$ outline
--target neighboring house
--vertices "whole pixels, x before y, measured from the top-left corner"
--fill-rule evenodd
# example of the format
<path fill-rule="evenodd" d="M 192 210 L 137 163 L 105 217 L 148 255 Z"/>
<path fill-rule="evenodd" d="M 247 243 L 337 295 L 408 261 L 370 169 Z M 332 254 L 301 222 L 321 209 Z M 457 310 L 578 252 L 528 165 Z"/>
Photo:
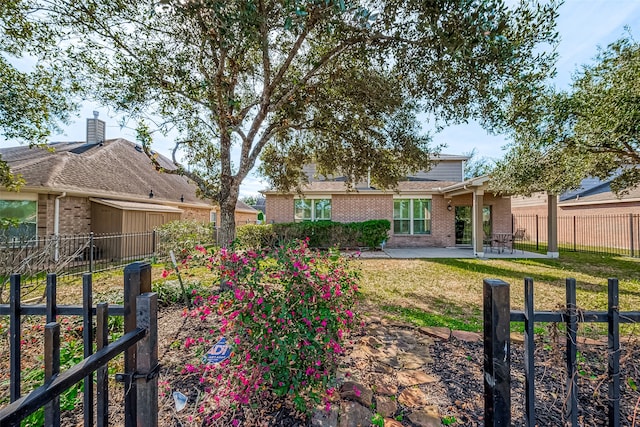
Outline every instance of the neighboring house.
<path fill-rule="evenodd" d="M 430 171 L 418 173 L 399 183 L 396 189 L 390 190 L 375 189 L 366 183 L 358 183 L 350 192 L 346 187 L 343 178 L 317 177 L 313 165 L 305 167 L 310 182 L 302 188 L 301 193 L 285 193 L 269 190 L 261 192 L 266 196 L 267 222 L 285 222 L 331 220 L 338 222 L 352 222 L 376 219 L 388 219 L 392 225 L 387 247 L 438 247 L 471 246 L 479 257 L 483 255 L 483 235 L 495 232 L 511 232 L 511 199 L 495 195 L 487 190 L 489 178 L 485 176 L 463 181 L 464 162 L 469 158 L 465 156 L 441 155 Z"/>
<path fill-rule="evenodd" d="M 148 231 L 171 220 L 190 219 L 206 222 L 214 222 L 218 216 L 218 207 L 196 196 L 196 186 L 185 177 L 156 171 L 139 145 L 123 139 L 104 140 L 104 123 L 96 118 L 87 120 L 87 142 L 65 142 L 53 143 L 45 148 L 31 148 L 24 146 L 0 149 L 0 154 L 14 173 L 21 174 L 27 184 L 18 192 L 0 191 L 0 216 L 19 219 L 21 234 L 27 233 L 31 237 L 45 237 L 53 235 L 72 235 L 88 233 L 128 233 Z M 257 211 L 240 202 L 235 215 L 240 224 L 256 220 Z M 169 169 L 174 168 L 166 157 L 158 155 L 157 159 L 162 166 Z"/>
<path fill-rule="evenodd" d="M 583 216 L 592 215 L 635 214 L 640 214 L 640 188 L 631 189 L 628 194 L 618 196 L 610 190 L 610 180 L 602 180 L 592 177 L 583 180 L 579 189 L 566 192 L 558 197 L 558 217 L 579 215 Z M 540 192 L 528 197 L 512 197 L 512 210 L 515 215 L 534 215 L 547 216 L 547 194 Z"/>
<path fill-rule="evenodd" d="M 535 193 L 529 197 L 512 197 L 512 208 L 515 228 L 528 228 L 526 240 L 533 241 L 547 242 L 549 234 L 548 225 L 555 222 L 557 244 L 567 247 L 579 247 L 596 248 L 601 247 L 637 250 L 638 246 L 637 232 L 640 228 L 640 188 L 631 189 L 627 194 L 619 196 L 612 192 L 610 186 L 611 181 L 591 177 L 583 180 L 579 189 L 566 192 L 557 197 L 549 197 L 545 192 Z"/>

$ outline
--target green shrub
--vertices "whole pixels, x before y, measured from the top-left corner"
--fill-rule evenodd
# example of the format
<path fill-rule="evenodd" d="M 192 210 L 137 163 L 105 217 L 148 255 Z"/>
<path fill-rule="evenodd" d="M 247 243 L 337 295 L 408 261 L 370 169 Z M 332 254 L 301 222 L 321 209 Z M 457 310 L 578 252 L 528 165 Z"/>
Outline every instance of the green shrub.
<path fill-rule="evenodd" d="M 338 247 L 343 248 L 368 247 L 373 249 L 380 246 L 382 242 L 387 239 L 390 228 L 390 221 L 384 219 L 380 220 L 371 220 L 362 222 L 344 223 L 326 221 L 273 224 L 273 231 L 280 242 L 289 242 L 297 239 L 301 240 L 308 239 L 309 246 L 315 248 L 321 248 Z"/>
<path fill-rule="evenodd" d="M 235 242 L 238 248 L 258 250 L 270 248 L 274 247 L 277 241 L 277 238 L 272 225 L 268 224 L 262 225 L 257 225 L 250 224 L 239 226 L 236 231 L 236 240 Z"/>
<path fill-rule="evenodd" d="M 173 304 L 181 304 L 185 302 L 184 297 L 185 293 L 191 302 L 196 295 L 205 296 L 211 291 L 211 287 L 203 285 L 200 281 L 189 281 L 184 284 L 184 295 L 180 285 L 179 280 L 165 280 L 154 282 L 152 285 L 152 291 L 157 293 L 158 297 L 158 304 L 161 306 L 169 306 Z"/>
<path fill-rule="evenodd" d="M 366 246 L 370 248 L 375 248 L 381 246 L 382 242 L 388 240 L 388 234 L 391 225 L 389 220 L 382 219 L 380 220 L 371 220 L 360 223 L 353 223 L 356 224 L 361 224 L 361 228 L 359 240 L 364 244 L 361 246 Z"/>
<path fill-rule="evenodd" d="M 156 251 L 161 258 L 168 259 L 170 251 L 173 251 L 177 259 L 181 261 L 186 258 L 196 245 L 209 245 L 215 243 L 215 235 L 212 223 L 207 224 L 193 220 L 180 220 L 176 221 L 172 221 L 156 228 Z"/>

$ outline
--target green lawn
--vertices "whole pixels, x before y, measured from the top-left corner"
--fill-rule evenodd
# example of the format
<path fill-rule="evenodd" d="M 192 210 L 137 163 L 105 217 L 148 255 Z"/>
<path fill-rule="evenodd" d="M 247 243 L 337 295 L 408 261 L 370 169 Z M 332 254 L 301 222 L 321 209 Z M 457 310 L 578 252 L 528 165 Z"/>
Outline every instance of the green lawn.
<path fill-rule="evenodd" d="M 607 279 L 614 276 L 620 280 L 620 311 L 640 311 L 640 259 L 576 253 L 563 253 L 560 259 L 511 260 L 495 259 L 491 260 L 469 259 L 430 259 L 408 260 L 386 259 L 364 259 L 357 261 L 362 271 L 361 290 L 365 303 L 370 303 L 392 316 L 423 326 L 446 326 L 456 329 L 482 331 L 482 284 L 484 278 L 495 278 L 503 280 L 511 285 L 511 309 L 523 309 L 524 277 L 534 278 L 534 298 L 536 310 L 555 310 L 563 306 L 565 301 L 565 278 L 575 278 L 578 286 L 577 293 L 578 307 L 584 310 L 606 310 L 607 300 Z M 586 326 L 585 330 L 602 330 L 605 324 L 594 328 Z"/>

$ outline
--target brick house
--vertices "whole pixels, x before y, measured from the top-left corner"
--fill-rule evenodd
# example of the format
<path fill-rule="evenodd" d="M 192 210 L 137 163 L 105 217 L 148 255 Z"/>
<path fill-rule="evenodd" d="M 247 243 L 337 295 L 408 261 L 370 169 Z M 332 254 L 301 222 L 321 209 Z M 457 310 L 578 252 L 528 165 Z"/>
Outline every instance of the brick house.
<path fill-rule="evenodd" d="M 96 118 L 87 120 L 87 142 L 65 142 L 53 143 L 45 148 L 31 148 L 24 146 L 0 149 L 0 155 L 9 165 L 13 173 L 22 175 L 26 183 L 19 192 L 10 192 L 0 188 L 0 215 L 18 219 L 21 223 L 21 233 L 34 237 L 44 237 L 54 235 L 72 235 L 90 233 L 127 233 L 147 231 L 172 220 L 183 219 L 192 219 L 207 223 L 214 222 L 218 216 L 218 207 L 196 196 L 196 186 L 185 177 L 157 172 L 139 145 L 123 139 L 104 140 L 104 123 Z M 236 216 L 238 223 L 255 222 L 258 211 L 239 201 Z M 160 154 L 157 159 L 163 167 L 172 168 L 171 162 Z"/>
<path fill-rule="evenodd" d="M 468 180 L 463 180 L 464 162 L 469 158 L 465 156 L 441 155 L 435 165 L 429 171 L 416 174 L 399 183 L 396 189 L 390 190 L 377 189 L 365 183 L 358 183 L 353 190 L 349 191 L 340 177 L 317 177 L 313 165 L 305 167 L 310 182 L 302 188 L 301 193 L 284 193 L 265 189 L 267 221 L 273 223 L 303 221 L 331 220 L 338 222 L 352 222 L 376 219 L 388 219 L 392 225 L 387 247 L 442 247 L 465 246 L 472 247 L 477 256 L 483 256 L 483 233 L 511 232 L 511 203 L 509 198 L 498 196 L 488 191 L 488 177 L 479 177 Z"/>

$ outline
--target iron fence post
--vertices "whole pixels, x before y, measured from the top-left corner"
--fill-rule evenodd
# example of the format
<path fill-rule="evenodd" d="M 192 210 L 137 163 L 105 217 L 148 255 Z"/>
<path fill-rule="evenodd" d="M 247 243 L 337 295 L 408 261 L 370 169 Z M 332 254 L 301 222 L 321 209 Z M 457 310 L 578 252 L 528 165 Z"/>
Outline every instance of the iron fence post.
<path fill-rule="evenodd" d="M 629 245 L 631 249 L 629 252 L 630 252 L 632 257 L 634 256 L 634 245 L 635 247 L 633 240 L 633 214 L 629 214 Z"/>
<path fill-rule="evenodd" d="M 96 401 L 97 417 L 97 427 L 108 427 L 108 409 L 109 405 L 108 380 L 108 363 L 97 369 Z M 98 303 L 96 309 L 96 345 L 98 352 L 109 344 L 108 334 L 108 303 Z"/>
<path fill-rule="evenodd" d="M 137 297 L 137 327 L 147 329 L 147 335 L 137 343 L 136 368 L 136 387 L 138 408 L 137 409 L 137 427 L 157 427 L 158 421 L 158 349 L 157 326 L 157 294 L 152 292 L 143 294 Z"/>
<path fill-rule="evenodd" d="M 506 282 L 496 279 L 484 279 L 483 283 L 484 333 L 484 372 L 485 426 L 489 427 L 506 426 L 511 426 L 510 368 L 510 311 L 509 286 Z"/>
<path fill-rule="evenodd" d="M 534 307 L 534 283 L 532 278 L 525 278 L 524 285 L 524 313 L 525 317 L 524 328 L 524 359 L 525 381 L 525 421 L 527 427 L 535 427 L 535 377 L 534 354 L 535 350 L 534 333 L 534 320 L 535 316 Z"/>
<path fill-rule="evenodd" d="M 20 398 L 21 390 L 21 356 L 20 351 L 21 345 L 21 279 L 19 274 L 12 274 L 10 277 L 10 332 L 10 402 L 14 402 Z"/>
<path fill-rule="evenodd" d="M 577 250 L 577 242 L 576 217 L 574 214 L 573 219 L 573 249 L 575 253 Z"/>
<path fill-rule="evenodd" d="M 151 292 L 151 265 L 146 262 L 135 262 L 126 266 L 124 270 L 124 284 L 125 294 L 124 303 L 125 333 L 136 330 L 136 298 L 142 293 Z M 134 372 L 136 368 L 136 349 L 134 345 L 125 352 L 124 366 L 125 376 L 125 427 L 132 427 L 136 424 L 137 402 L 136 382 L 132 381 Z"/>
<path fill-rule="evenodd" d="M 57 278 L 56 274 L 51 273 L 47 274 L 46 291 L 46 323 L 56 322 L 57 312 L 57 304 L 56 300 L 57 296 Z"/>
<path fill-rule="evenodd" d="M 617 279 L 610 278 L 608 281 L 608 374 L 609 378 L 608 395 L 608 413 L 609 427 L 620 427 L 620 360 L 619 327 L 620 318 L 619 307 L 619 284 Z"/>
<path fill-rule="evenodd" d="M 567 375 L 567 401 L 565 413 L 568 423 L 572 426 L 578 426 L 578 410 L 577 389 L 578 385 L 577 376 L 577 339 L 578 317 L 576 297 L 576 280 L 569 277 L 566 281 L 566 353 Z"/>
<path fill-rule="evenodd" d="M 45 383 L 52 381 L 60 373 L 60 325 L 55 322 L 50 322 L 45 325 L 45 348 L 44 352 L 45 366 Z M 60 427 L 60 396 L 58 395 L 45 405 L 45 425 L 52 427 Z"/>
<path fill-rule="evenodd" d="M 92 274 L 86 272 L 83 276 L 83 337 L 84 357 L 85 359 L 93 354 L 93 331 Z M 84 426 L 89 427 L 93 426 L 94 413 L 93 398 L 93 380 L 94 376 L 92 371 L 84 378 L 83 409 Z"/>
<path fill-rule="evenodd" d="M 536 223 L 535 227 L 536 241 L 536 251 L 539 250 L 539 217 L 537 214 L 535 215 Z"/>
<path fill-rule="evenodd" d="M 89 273 L 92 273 L 94 270 L 94 233 L 90 231 L 89 242 L 90 256 Z"/>

